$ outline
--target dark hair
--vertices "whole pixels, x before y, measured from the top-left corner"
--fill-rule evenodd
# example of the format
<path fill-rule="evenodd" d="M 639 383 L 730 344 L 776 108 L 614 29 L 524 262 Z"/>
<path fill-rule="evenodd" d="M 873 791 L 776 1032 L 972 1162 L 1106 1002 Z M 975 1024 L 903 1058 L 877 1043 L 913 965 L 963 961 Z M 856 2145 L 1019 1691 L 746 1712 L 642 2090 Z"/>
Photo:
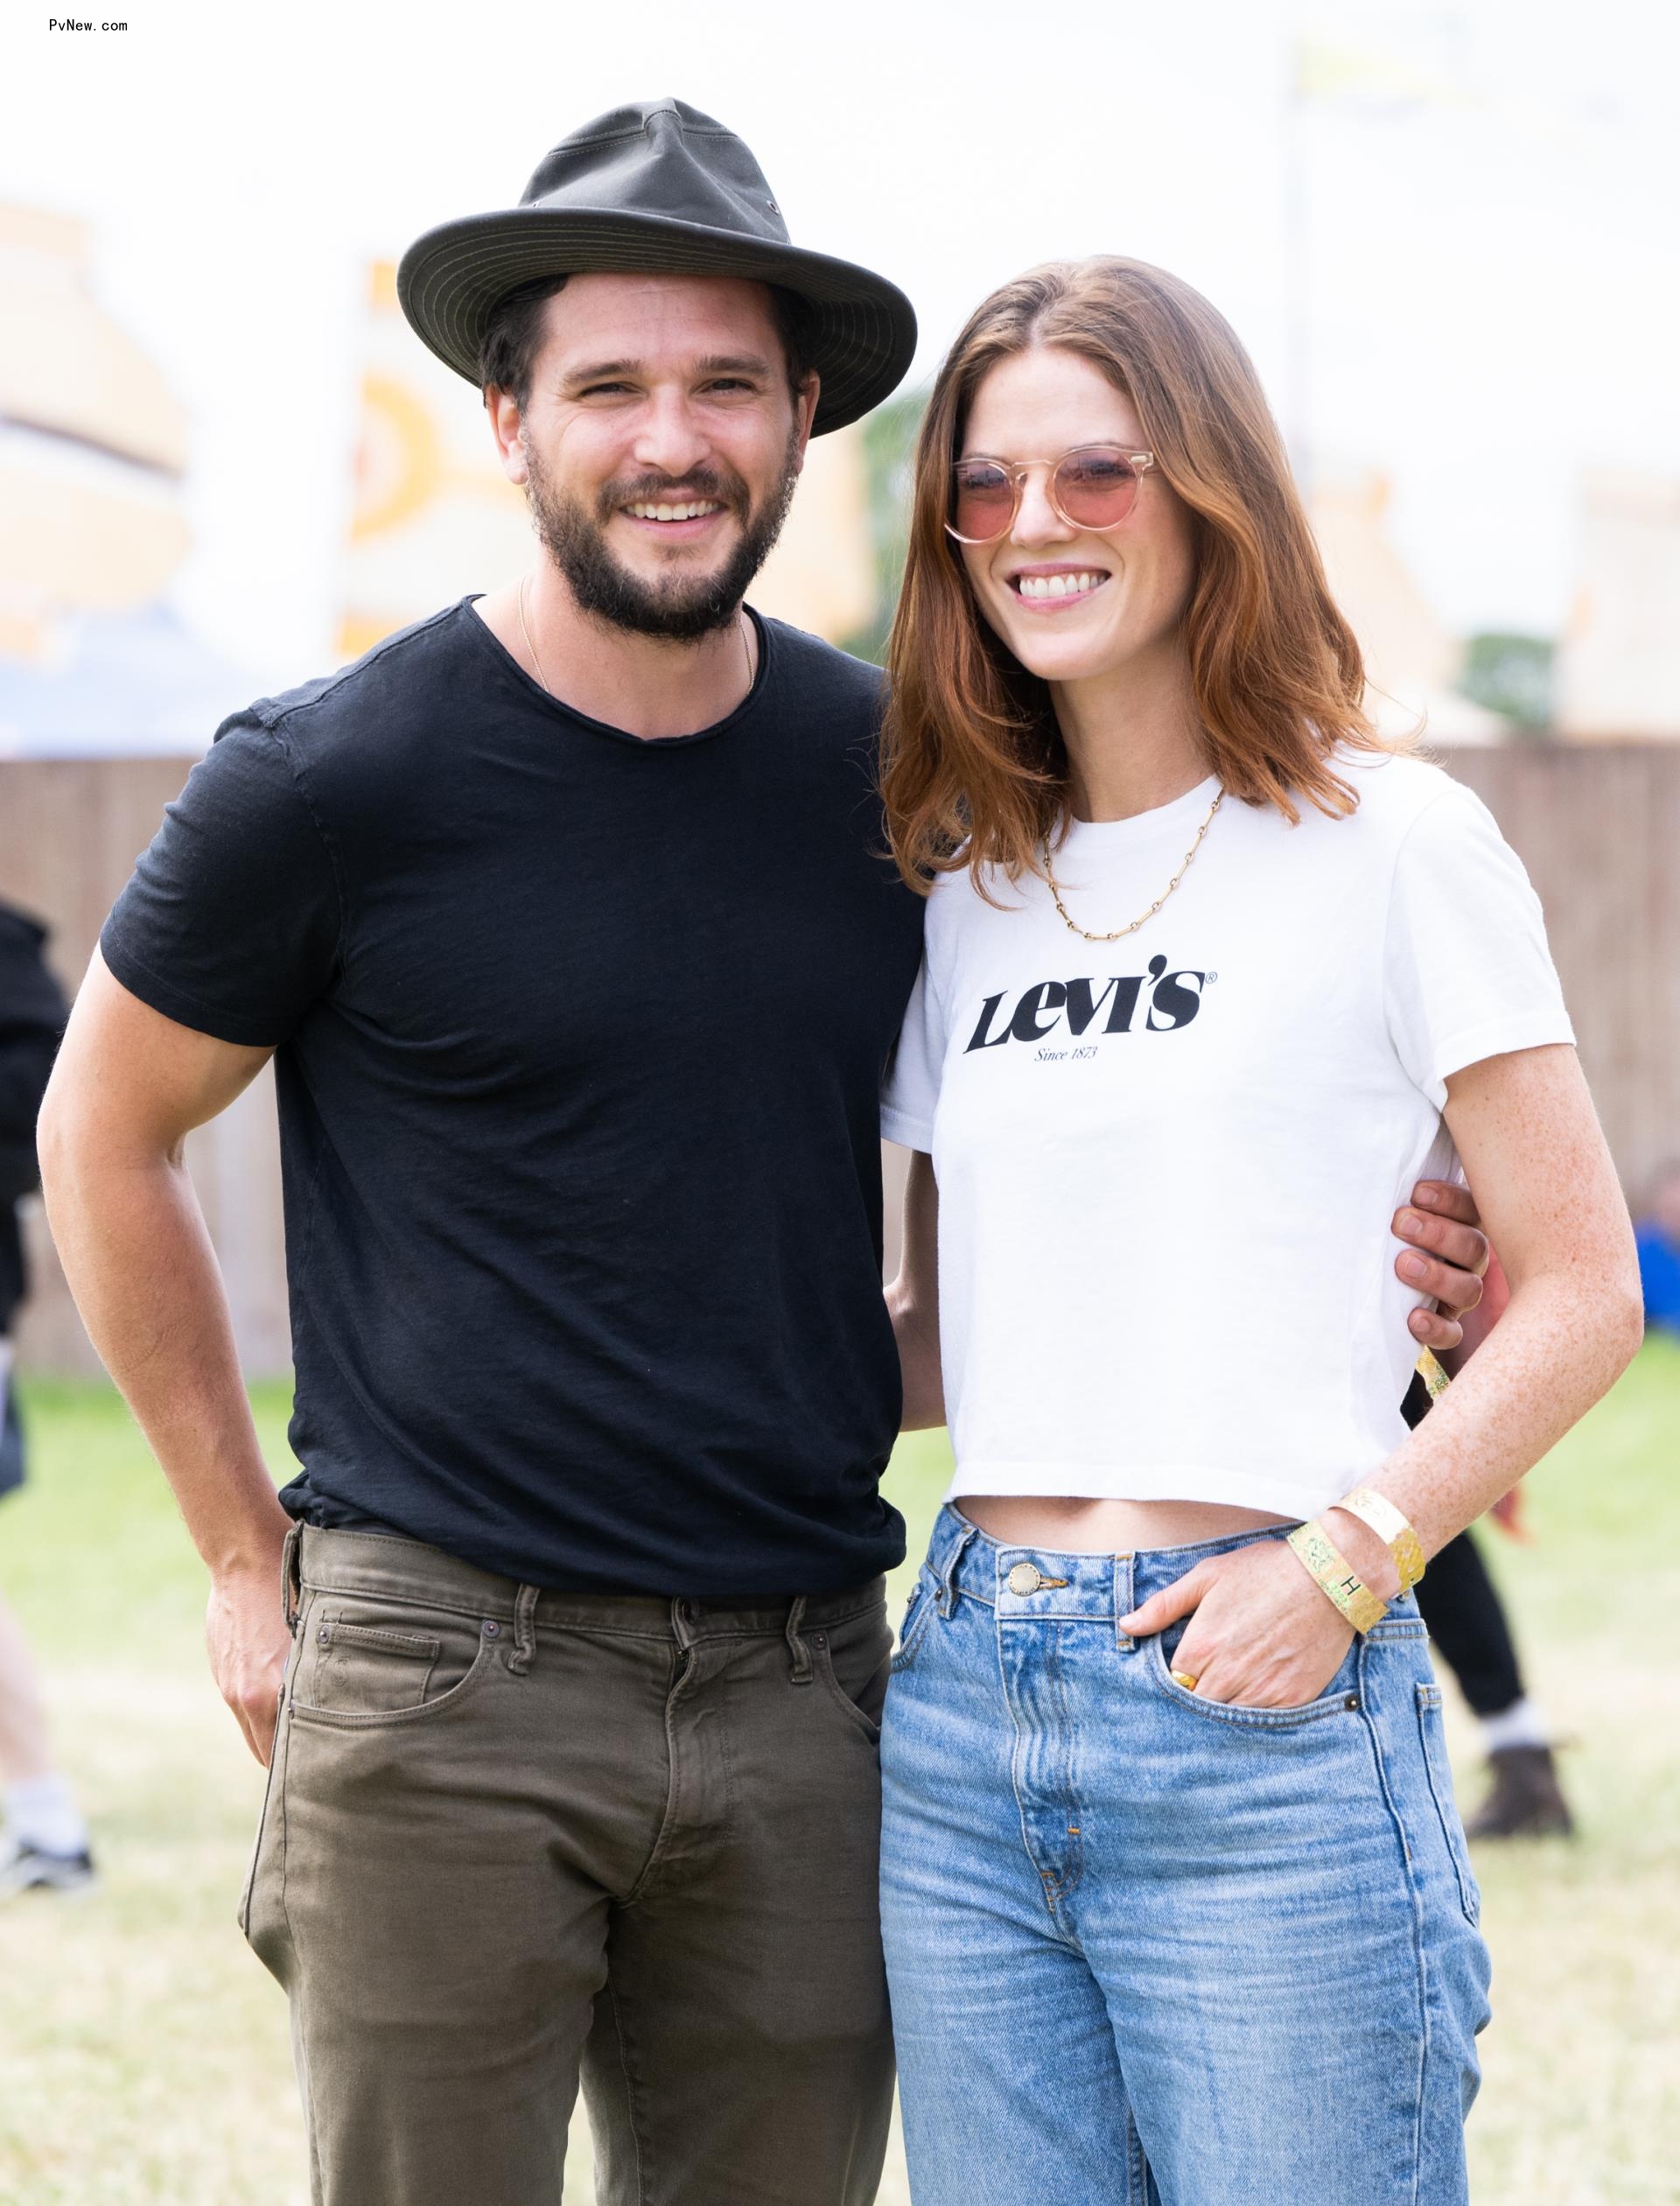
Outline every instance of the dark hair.
<path fill-rule="evenodd" d="M 544 306 L 569 281 L 566 274 L 535 279 L 505 294 L 492 308 L 480 347 L 479 380 L 486 395 L 492 388 L 507 392 L 522 410 L 529 401 L 531 375 L 542 340 Z M 784 350 L 790 389 L 796 398 L 812 370 L 809 354 L 810 309 L 803 298 L 779 285 L 767 284 L 772 308 Z"/>

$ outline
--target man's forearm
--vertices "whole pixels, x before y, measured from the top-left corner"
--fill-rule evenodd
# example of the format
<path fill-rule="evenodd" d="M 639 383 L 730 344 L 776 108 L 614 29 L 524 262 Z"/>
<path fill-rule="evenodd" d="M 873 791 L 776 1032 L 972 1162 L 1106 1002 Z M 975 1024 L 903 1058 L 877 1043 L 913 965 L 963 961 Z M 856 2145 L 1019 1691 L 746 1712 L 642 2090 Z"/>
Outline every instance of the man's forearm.
<path fill-rule="evenodd" d="M 168 1479 L 198 1550 L 214 1573 L 270 1566 L 288 1525 L 262 1456 L 239 1364 L 221 1278 L 191 1180 L 179 1159 L 120 1158 L 61 1138 L 44 1142 L 43 1166 L 48 1214 L 67 1281 L 94 1347 L 129 1402 Z"/>

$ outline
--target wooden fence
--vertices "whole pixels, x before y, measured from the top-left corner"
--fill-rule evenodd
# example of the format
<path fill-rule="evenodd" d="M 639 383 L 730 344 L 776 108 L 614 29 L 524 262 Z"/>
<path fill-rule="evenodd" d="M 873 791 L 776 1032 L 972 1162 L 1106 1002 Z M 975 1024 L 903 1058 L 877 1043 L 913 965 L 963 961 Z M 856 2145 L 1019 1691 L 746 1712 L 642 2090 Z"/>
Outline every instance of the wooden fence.
<path fill-rule="evenodd" d="M 1680 745 L 1516 745 L 1451 753 L 1449 769 L 1483 796 L 1525 862 L 1545 905 L 1550 936 L 1600 1110 L 1625 1181 L 1635 1194 L 1657 1160 L 1680 1151 Z M 53 960 L 69 991 L 80 982 L 104 914 L 187 771 L 185 760 L 0 761 L 0 897 L 34 911 L 54 928 Z M 222 1118 L 192 1138 L 188 1156 L 228 1286 L 242 1354 L 252 1374 L 284 1371 L 289 1357 L 278 1163 L 271 1082 L 266 1074 Z M 20 1359 L 38 1369 L 84 1372 L 96 1368 L 59 1273 L 36 1206 L 28 1225 L 38 1285 L 19 1334 Z M 889 1233 L 896 1228 L 896 1204 L 889 1197 Z"/>
<path fill-rule="evenodd" d="M 186 777 L 191 761 L 177 757 L 118 760 L 0 761 L 0 898 L 33 913 L 52 928 L 51 960 L 69 994 L 79 985 L 108 910 Z M 284 1285 L 279 1166 L 271 1075 L 266 1071 L 223 1117 L 189 1138 L 189 1163 L 226 1280 L 242 1358 L 252 1375 L 278 1373 L 290 1367 L 290 1332 Z M 63 1282 L 36 1201 L 25 1219 L 35 1289 L 18 1330 L 19 1362 L 48 1371 L 91 1372 L 99 1369 Z"/>

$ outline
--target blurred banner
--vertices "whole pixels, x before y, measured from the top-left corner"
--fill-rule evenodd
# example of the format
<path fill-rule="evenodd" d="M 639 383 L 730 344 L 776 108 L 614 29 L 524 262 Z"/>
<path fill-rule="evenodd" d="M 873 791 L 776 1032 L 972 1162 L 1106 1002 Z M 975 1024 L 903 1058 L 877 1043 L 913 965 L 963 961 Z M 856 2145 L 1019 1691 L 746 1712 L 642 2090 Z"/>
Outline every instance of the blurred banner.
<path fill-rule="evenodd" d="M 81 223 L 40 209 L 0 204 L 0 756 L 106 755 L 202 750 L 238 680 L 182 627 L 163 595 L 191 540 L 183 501 L 189 424 L 156 367 L 101 307 L 88 282 L 88 235 Z"/>
<path fill-rule="evenodd" d="M 1662 739 L 1680 737 L 1680 480 L 1614 470 L 1586 473 L 1579 487 L 1579 592 L 1558 653 L 1556 732 L 1578 739 Z"/>

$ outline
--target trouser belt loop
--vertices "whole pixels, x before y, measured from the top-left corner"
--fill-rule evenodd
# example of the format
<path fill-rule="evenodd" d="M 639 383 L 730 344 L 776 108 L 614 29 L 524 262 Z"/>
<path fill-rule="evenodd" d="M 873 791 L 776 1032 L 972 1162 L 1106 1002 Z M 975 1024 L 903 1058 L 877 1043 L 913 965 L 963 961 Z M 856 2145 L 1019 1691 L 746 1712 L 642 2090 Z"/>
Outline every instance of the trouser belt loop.
<path fill-rule="evenodd" d="M 290 1525 L 283 1545 L 281 1569 L 284 1616 L 288 1630 L 295 1635 L 301 1608 L 300 1551 L 302 1523 L 295 1520 Z"/>
<path fill-rule="evenodd" d="M 792 1656 L 792 1680 L 797 1685 L 809 1684 L 813 1674 L 810 1653 L 800 1634 L 808 1598 L 802 1595 L 791 1600 L 785 1631 Z"/>
<path fill-rule="evenodd" d="M 516 1596 L 514 1621 L 514 1649 L 507 1664 L 509 1673 L 522 1676 L 528 1673 L 535 1653 L 535 1611 L 540 1590 L 536 1585 L 522 1584 Z"/>
<path fill-rule="evenodd" d="M 976 1538 L 977 1527 L 970 1526 L 961 1533 L 947 1561 L 940 1579 L 937 1605 L 942 1617 L 948 1620 L 953 1614 L 958 1596 L 955 1582 L 956 1573 L 968 1546 Z"/>
<path fill-rule="evenodd" d="M 1134 1555 L 1127 1553 L 1116 1555 L 1114 1583 L 1116 1607 L 1116 1641 L 1117 1651 L 1130 1650 L 1136 1644 L 1131 1637 L 1120 1628 L 1120 1620 L 1131 1613 L 1137 1605 L 1134 1592 L 1136 1566 Z"/>

